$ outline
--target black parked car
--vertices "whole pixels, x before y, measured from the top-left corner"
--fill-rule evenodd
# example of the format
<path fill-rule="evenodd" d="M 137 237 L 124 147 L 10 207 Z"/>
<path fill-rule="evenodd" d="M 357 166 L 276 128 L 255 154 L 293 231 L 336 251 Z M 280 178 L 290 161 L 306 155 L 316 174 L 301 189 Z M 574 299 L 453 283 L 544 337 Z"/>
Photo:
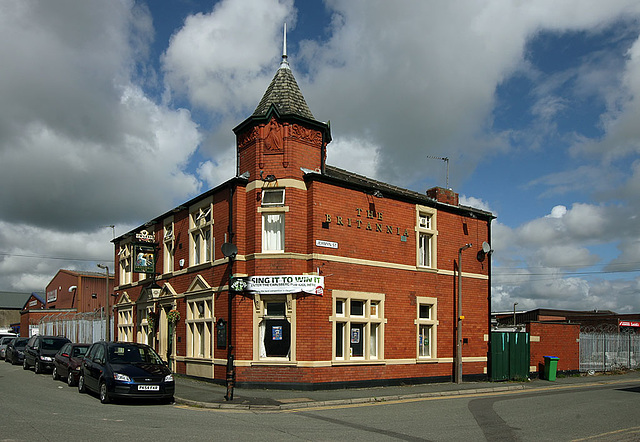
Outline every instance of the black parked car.
<path fill-rule="evenodd" d="M 25 347 L 24 353 L 23 368 L 26 370 L 33 366 L 35 373 L 41 373 L 45 370 L 51 370 L 53 366 L 54 355 L 67 343 L 72 341 L 66 338 L 57 336 L 34 335 L 29 339 Z"/>
<path fill-rule="evenodd" d="M 13 339 L 7 346 L 5 358 L 5 362 L 9 362 L 13 365 L 22 364 L 24 357 L 24 349 L 29 338 L 23 337 L 19 337 Z"/>
<path fill-rule="evenodd" d="M 61 378 L 66 379 L 69 386 L 72 386 L 76 384 L 79 376 L 80 367 L 84 356 L 91 344 L 71 343 L 67 343 L 54 355 L 54 364 L 52 374 L 53 379 L 57 380 Z"/>
<path fill-rule="evenodd" d="M 170 370 L 160 357 L 152 348 L 145 344 L 124 342 L 111 342 L 99 341 L 90 347 L 82 362 L 78 384 L 78 389 L 81 394 L 89 390 L 99 393 L 101 403 L 108 403 L 113 399 L 124 398 L 147 399 L 156 399 L 172 403 L 175 389 L 175 384 L 173 376 Z"/>

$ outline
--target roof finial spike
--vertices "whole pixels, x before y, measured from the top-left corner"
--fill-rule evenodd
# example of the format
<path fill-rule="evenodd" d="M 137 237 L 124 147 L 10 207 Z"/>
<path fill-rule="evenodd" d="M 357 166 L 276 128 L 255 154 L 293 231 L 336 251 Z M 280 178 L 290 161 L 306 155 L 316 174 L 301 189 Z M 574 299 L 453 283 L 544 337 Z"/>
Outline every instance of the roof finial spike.
<path fill-rule="evenodd" d="M 287 58 L 287 53 L 286 32 L 286 23 L 284 23 L 283 42 L 283 48 L 282 61 L 280 67 L 281 68 L 289 69 L 289 66 Z"/>

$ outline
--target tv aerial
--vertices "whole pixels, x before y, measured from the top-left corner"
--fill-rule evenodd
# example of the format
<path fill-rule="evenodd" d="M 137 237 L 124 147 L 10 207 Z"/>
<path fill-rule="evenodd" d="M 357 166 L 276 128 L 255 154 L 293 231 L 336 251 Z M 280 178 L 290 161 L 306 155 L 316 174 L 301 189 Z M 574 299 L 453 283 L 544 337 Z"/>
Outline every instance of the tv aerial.
<path fill-rule="evenodd" d="M 449 158 L 447 157 L 440 157 L 427 155 L 427 158 L 432 159 L 441 160 L 445 162 L 446 164 L 446 188 L 449 189 Z"/>

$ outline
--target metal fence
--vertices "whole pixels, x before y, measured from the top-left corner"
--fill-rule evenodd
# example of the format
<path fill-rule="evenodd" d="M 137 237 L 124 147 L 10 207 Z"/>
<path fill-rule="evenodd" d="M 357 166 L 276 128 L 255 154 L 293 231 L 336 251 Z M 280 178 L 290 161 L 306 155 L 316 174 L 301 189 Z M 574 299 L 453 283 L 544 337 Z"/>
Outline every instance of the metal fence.
<path fill-rule="evenodd" d="M 65 336 L 73 342 L 84 343 L 91 343 L 105 339 L 105 318 L 98 313 L 61 313 L 48 315 L 42 318 L 38 324 L 38 333 L 44 335 Z M 113 322 L 110 322 L 111 329 L 113 329 Z"/>
<path fill-rule="evenodd" d="M 612 371 L 626 369 L 635 369 L 640 368 L 640 335 L 633 333 L 584 332 L 581 332 L 579 349 L 580 355 L 580 366 L 579 368 L 581 372 L 596 371 Z"/>

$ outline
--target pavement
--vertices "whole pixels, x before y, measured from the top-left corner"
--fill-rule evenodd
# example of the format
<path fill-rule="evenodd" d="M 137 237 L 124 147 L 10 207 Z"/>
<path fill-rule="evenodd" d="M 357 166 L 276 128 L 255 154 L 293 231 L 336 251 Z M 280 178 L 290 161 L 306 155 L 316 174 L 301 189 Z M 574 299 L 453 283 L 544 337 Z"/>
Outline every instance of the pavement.
<path fill-rule="evenodd" d="M 640 387 L 640 371 L 627 371 L 629 372 L 610 374 L 596 373 L 592 375 L 585 374 L 568 376 L 558 375 L 555 381 L 536 379 L 520 382 L 513 381 L 487 382 L 440 383 L 364 388 L 357 388 L 307 391 L 299 390 L 261 389 L 234 388 L 232 401 L 225 401 L 226 387 L 206 380 L 174 374 L 176 382 L 175 403 L 179 404 L 203 408 L 274 411 L 377 402 L 394 401 L 409 399 L 450 396 L 469 394 L 479 394 L 523 390 L 547 390 L 551 388 L 565 388 L 581 385 L 594 385 L 622 383 L 637 383 Z"/>

